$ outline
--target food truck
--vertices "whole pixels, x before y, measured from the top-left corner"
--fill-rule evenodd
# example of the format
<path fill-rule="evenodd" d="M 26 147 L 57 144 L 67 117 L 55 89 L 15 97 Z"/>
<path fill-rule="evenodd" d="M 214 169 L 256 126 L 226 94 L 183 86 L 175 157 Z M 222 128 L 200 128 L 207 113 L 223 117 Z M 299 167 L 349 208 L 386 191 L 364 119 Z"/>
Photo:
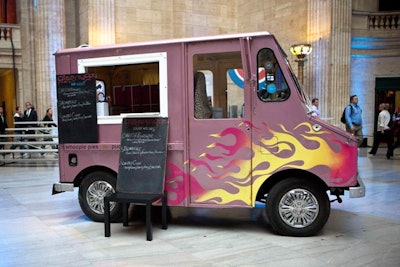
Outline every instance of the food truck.
<path fill-rule="evenodd" d="M 69 134 L 76 137 L 72 140 L 59 141 L 59 181 L 53 184 L 53 194 L 72 190 L 79 188 L 78 198 L 82 210 L 92 221 L 103 221 L 104 213 L 103 197 L 115 191 L 118 174 L 122 119 L 126 117 L 167 117 L 169 121 L 166 162 L 165 185 L 169 206 L 205 208 L 253 208 L 259 203 L 264 203 L 267 216 L 273 230 L 278 234 L 296 236 L 309 236 L 318 232 L 329 219 L 331 201 L 341 200 L 346 191 L 351 199 L 365 196 L 365 188 L 359 176 L 357 164 L 358 150 L 356 138 L 340 128 L 312 115 L 311 103 L 298 81 L 284 52 L 273 35 L 267 32 L 250 33 L 177 39 L 105 46 L 65 49 L 55 52 L 57 79 L 73 74 L 94 75 L 97 83 L 93 86 L 94 97 L 89 100 L 95 102 L 97 112 L 90 120 L 91 128 L 79 127 Z M 111 216 L 116 219 L 121 216 L 121 207 L 115 203 L 111 207 Z M 79 94 L 66 94 L 71 101 L 78 100 Z M 90 139 L 84 138 L 88 132 L 94 132 Z"/>

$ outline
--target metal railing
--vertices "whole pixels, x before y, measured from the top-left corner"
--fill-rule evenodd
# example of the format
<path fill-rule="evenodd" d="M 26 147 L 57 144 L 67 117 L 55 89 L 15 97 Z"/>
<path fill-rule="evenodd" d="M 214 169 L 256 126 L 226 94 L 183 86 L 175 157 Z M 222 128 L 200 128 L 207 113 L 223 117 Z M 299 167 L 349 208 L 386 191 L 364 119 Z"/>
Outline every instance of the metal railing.
<path fill-rule="evenodd" d="M 368 15 L 368 25 L 369 29 L 384 29 L 389 30 L 400 29 L 400 14 L 398 13 L 391 13 L 387 14 L 372 14 Z"/>
<path fill-rule="evenodd" d="M 0 134 L 0 146 L 4 148 L 0 150 L 0 163 L 20 162 L 39 161 L 58 161 L 58 135 L 55 127 L 46 127 L 47 124 L 52 124 L 55 122 L 48 122 L 39 121 L 35 122 L 15 122 L 15 128 L 6 128 L 6 134 Z M 38 125 L 38 127 L 27 127 L 30 125 Z M 33 133 L 26 133 L 33 131 Z"/>
<path fill-rule="evenodd" d="M 357 26 L 370 30 L 385 30 L 387 31 L 400 30 L 400 11 L 392 12 L 373 12 L 357 11 L 353 11 L 353 16 L 357 22 L 362 22 Z"/>

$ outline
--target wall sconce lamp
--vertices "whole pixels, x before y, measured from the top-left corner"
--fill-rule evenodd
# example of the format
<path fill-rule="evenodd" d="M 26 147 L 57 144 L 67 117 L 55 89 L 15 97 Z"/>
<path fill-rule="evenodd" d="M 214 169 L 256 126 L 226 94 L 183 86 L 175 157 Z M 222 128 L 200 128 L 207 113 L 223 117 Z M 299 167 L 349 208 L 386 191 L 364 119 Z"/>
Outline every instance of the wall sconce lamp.
<path fill-rule="evenodd" d="M 300 83 L 303 84 L 303 73 L 305 57 L 311 53 L 312 49 L 311 45 L 309 44 L 294 44 L 296 45 L 292 45 L 290 49 L 291 53 L 297 57 L 296 62 L 298 62 L 298 74 Z"/>

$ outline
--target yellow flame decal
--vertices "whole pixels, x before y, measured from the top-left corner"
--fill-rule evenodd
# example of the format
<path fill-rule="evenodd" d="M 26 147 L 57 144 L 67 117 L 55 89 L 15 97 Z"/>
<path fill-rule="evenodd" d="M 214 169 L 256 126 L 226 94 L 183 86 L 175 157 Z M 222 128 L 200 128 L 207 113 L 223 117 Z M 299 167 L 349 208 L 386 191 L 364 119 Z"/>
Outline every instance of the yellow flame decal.
<path fill-rule="evenodd" d="M 292 168 L 306 170 L 317 173 L 336 185 L 343 185 L 355 178 L 355 169 L 353 164 L 357 159 L 357 151 L 354 146 L 350 146 L 339 140 L 329 131 L 314 132 L 310 123 L 305 122 L 298 125 L 291 131 L 287 130 L 284 125 L 279 125 L 275 131 L 266 124 L 263 130 L 253 127 L 254 134 L 258 136 L 258 143 L 252 142 L 247 134 L 236 128 L 228 128 L 224 132 L 210 135 L 222 142 L 227 134 L 233 134 L 236 138 L 236 143 L 229 145 L 219 142 L 215 142 L 207 146 L 208 152 L 200 155 L 201 161 L 190 159 L 193 166 L 191 176 L 195 180 L 197 167 L 201 166 L 209 169 L 208 177 L 214 189 L 207 190 L 196 188 L 195 192 L 203 192 L 195 197 L 195 203 L 235 204 L 248 205 L 254 204 L 256 193 L 262 184 L 273 174 L 281 170 Z M 242 148 L 251 149 L 252 159 L 237 159 Z M 213 149 L 218 147 L 228 152 L 219 155 L 213 154 Z M 217 162 L 220 158 L 229 159 L 229 163 L 225 166 Z"/>

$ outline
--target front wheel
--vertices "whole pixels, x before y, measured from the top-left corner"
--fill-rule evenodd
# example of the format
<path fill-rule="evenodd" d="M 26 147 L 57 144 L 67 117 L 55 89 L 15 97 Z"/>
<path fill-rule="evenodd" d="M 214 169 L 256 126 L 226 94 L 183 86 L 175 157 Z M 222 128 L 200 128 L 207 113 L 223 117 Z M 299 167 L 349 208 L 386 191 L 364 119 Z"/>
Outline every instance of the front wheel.
<path fill-rule="evenodd" d="M 79 203 L 83 212 L 88 217 L 92 220 L 98 222 L 104 222 L 104 196 L 115 193 L 116 183 L 116 177 L 110 173 L 101 171 L 97 171 L 89 174 L 84 178 L 79 188 Z M 122 212 L 121 205 L 114 202 L 110 202 L 110 212 L 111 220 L 115 221 L 120 219 Z"/>
<path fill-rule="evenodd" d="M 307 182 L 307 180 L 298 178 L 289 178 L 277 183 L 270 191 L 267 198 L 266 212 L 269 220 L 274 231 L 281 235 L 296 236 L 310 236 L 316 234 L 326 223 L 329 217 L 330 211 L 330 201 L 325 191 L 315 183 Z"/>

